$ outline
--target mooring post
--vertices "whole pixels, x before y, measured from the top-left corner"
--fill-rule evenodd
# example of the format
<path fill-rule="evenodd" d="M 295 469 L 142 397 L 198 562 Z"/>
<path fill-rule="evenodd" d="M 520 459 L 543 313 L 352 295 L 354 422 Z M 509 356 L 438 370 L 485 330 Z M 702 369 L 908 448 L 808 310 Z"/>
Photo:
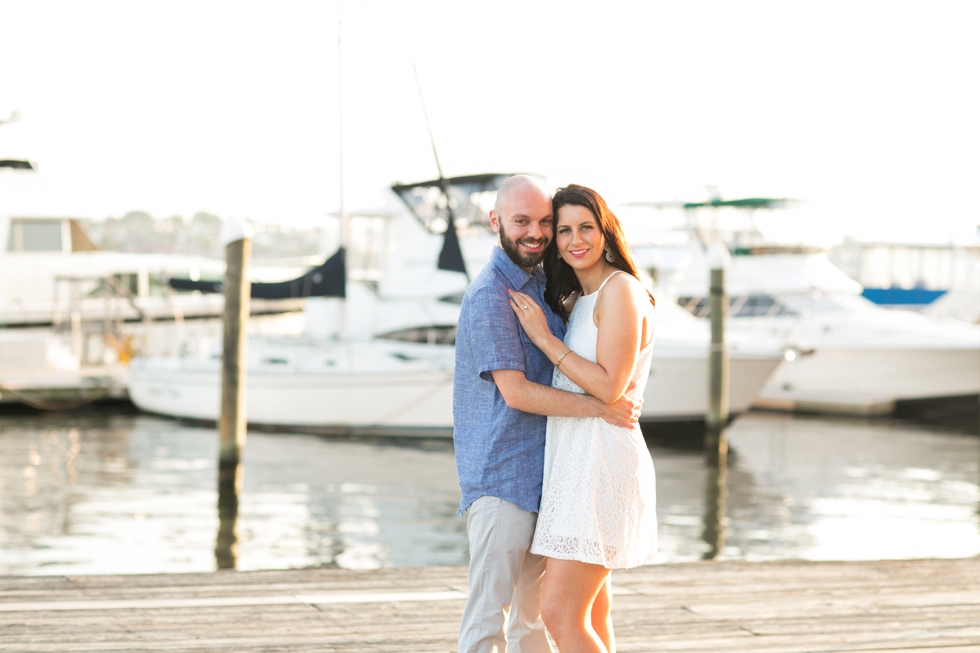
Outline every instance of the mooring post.
<path fill-rule="evenodd" d="M 246 436 L 246 410 L 245 401 L 246 379 L 246 329 L 250 308 L 250 285 L 248 274 L 251 250 L 252 229 L 246 222 L 237 220 L 226 220 L 221 227 L 221 240 L 226 252 L 226 270 L 223 285 L 224 300 L 223 327 L 223 344 L 221 368 L 221 409 L 218 425 L 219 433 L 218 497 L 219 528 L 215 552 L 218 569 L 234 569 L 237 561 L 237 523 L 238 503 L 242 480 L 241 460 Z"/>
<path fill-rule="evenodd" d="M 711 339 L 709 365 L 709 386 L 708 409 L 706 420 L 705 445 L 709 464 L 714 465 L 725 462 L 727 454 L 727 442 L 724 431 L 729 418 L 729 386 L 728 359 L 724 332 L 728 303 L 725 287 L 725 273 L 731 262 L 730 254 L 725 246 L 716 239 L 708 249 L 708 263 L 710 271 L 709 300 Z"/>
<path fill-rule="evenodd" d="M 709 300 L 711 339 L 709 362 L 709 387 L 708 408 L 704 441 L 708 466 L 703 537 L 709 548 L 703 555 L 703 559 L 714 559 L 722 553 L 725 543 L 727 499 L 727 455 L 728 449 L 725 431 L 729 416 L 729 388 L 728 359 L 724 331 L 728 302 L 725 286 L 725 274 L 730 265 L 730 255 L 726 247 L 716 239 L 708 249 L 708 263 L 710 271 Z"/>

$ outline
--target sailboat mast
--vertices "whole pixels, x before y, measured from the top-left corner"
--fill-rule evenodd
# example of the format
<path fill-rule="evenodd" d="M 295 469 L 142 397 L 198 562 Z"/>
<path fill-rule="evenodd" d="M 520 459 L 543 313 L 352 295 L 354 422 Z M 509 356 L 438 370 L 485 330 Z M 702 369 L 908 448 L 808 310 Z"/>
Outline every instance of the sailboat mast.
<path fill-rule="evenodd" d="M 447 243 L 444 242 L 443 251 L 440 255 L 439 269 L 454 269 L 464 273 L 468 286 L 471 281 L 469 273 L 466 269 L 459 245 L 455 224 L 455 218 L 449 193 L 449 184 L 443 173 L 428 115 L 425 100 L 414 60 L 412 66 L 429 137 L 439 177 L 439 181 L 446 203 L 446 209 L 448 217 L 447 232 L 447 237 L 452 239 L 450 260 L 456 259 L 450 267 L 444 267 L 443 260 L 447 253 Z"/>
<path fill-rule="evenodd" d="M 341 219 L 341 246 L 347 248 L 349 235 L 349 217 L 345 209 L 344 188 L 344 167 L 343 134 L 342 70 L 342 46 L 341 23 L 341 2 L 338 0 L 337 6 L 338 10 L 337 21 L 338 33 L 337 37 L 338 59 L 338 131 L 339 173 L 339 204 Z"/>
<path fill-rule="evenodd" d="M 422 106 L 423 114 L 425 121 L 440 181 L 444 186 L 445 192 L 445 178 L 441 166 L 428 115 L 425 101 L 415 63 L 413 60 L 412 65 L 416 83 Z M 446 199 L 448 204 L 449 197 L 447 193 Z"/>
<path fill-rule="evenodd" d="M 344 259 L 346 267 L 346 253 L 349 243 L 350 219 L 345 207 L 344 194 L 344 167 L 343 144 L 342 59 L 341 0 L 337 1 L 337 40 L 338 62 L 338 141 L 339 163 L 339 192 L 340 228 L 340 247 L 344 252 Z M 340 299 L 340 321 L 339 336 L 341 341 L 345 342 L 349 340 L 348 309 L 345 292 L 344 297 Z"/>

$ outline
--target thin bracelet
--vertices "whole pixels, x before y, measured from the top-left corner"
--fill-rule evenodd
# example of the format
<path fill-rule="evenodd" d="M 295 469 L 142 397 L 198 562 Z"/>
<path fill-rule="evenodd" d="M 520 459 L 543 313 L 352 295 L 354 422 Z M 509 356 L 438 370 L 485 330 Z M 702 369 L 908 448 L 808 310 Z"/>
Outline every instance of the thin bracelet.
<path fill-rule="evenodd" d="M 560 365 L 566 356 L 568 354 L 572 352 L 572 350 L 571 349 L 567 349 L 564 353 L 560 355 L 560 356 L 555 364 L 556 369 L 560 367 Z"/>

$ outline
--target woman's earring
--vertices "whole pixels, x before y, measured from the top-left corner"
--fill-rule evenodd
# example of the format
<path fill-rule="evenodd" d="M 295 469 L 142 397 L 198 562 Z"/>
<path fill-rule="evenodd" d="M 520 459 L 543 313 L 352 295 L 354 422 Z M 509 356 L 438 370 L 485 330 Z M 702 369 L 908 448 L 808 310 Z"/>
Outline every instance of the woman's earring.
<path fill-rule="evenodd" d="M 615 258 L 609 247 L 608 246 L 604 248 L 606 253 L 605 252 L 605 257 L 607 261 L 611 263 L 615 262 Z"/>

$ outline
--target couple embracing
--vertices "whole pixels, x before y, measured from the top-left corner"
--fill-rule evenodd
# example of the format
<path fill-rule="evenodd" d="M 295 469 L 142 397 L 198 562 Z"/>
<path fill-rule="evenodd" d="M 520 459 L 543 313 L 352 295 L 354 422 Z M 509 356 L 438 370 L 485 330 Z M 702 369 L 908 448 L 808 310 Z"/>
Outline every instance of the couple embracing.
<path fill-rule="evenodd" d="M 545 633 L 546 626 L 562 653 L 614 653 L 609 571 L 650 562 L 656 551 L 655 479 L 653 465 L 637 422 L 650 364 L 654 330 L 653 298 L 640 283 L 619 222 L 599 195 L 587 187 L 571 185 L 558 189 L 554 197 L 532 177 L 515 175 L 501 184 L 490 219 L 500 244 L 464 296 L 457 330 L 454 393 L 454 443 L 470 549 L 469 592 L 460 630 L 459 653 L 547 653 L 552 650 Z"/>

